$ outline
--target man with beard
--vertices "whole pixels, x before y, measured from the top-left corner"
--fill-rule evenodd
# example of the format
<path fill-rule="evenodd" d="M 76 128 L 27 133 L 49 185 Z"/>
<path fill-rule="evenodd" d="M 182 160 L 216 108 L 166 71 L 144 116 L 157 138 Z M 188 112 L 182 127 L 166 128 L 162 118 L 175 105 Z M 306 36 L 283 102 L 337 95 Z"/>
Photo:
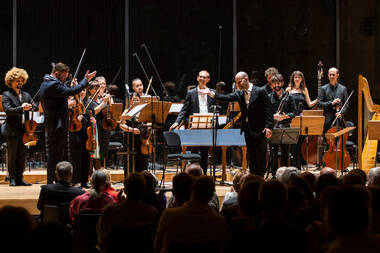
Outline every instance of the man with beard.
<path fill-rule="evenodd" d="M 89 73 L 89 71 L 86 72 L 85 77 L 78 85 L 71 87 L 66 86 L 64 83 L 69 74 L 69 67 L 63 63 L 53 64 L 53 69 L 51 74 L 46 74 L 40 87 L 40 91 L 39 93 L 45 116 L 45 128 L 47 132 L 48 140 L 48 155 L 47 178 L 47 183 L 51 184 L 56 180 L 54 172 L 57 163 L 63 160 L 64 152 L 66 146 L 68 130 L 68 109 L 67 98 L 76 94 L 88 86 L 88 82 L 95 77 L 96 71 Z"/>

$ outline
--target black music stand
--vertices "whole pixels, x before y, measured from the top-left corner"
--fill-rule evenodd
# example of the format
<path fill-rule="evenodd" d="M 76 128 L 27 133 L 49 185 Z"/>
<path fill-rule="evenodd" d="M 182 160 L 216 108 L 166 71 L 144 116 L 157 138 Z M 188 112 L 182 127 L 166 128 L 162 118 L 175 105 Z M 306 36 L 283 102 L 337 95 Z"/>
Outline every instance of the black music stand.
<path fill-rule="evenodd" d="M 271 171 L 271 164 L 272 158 L 276 157 L 277 155 L 278 154 L 274 154 L 274 147 L 273 145 L 286 145 L 297 144 L 300 133 L 300 128 L 276 128 L 272 130 L 272 135 L 270 139 L 269 140 L 269 144 L 271 144 L 272 146 L 270 150 L 269 159 L 269 161 L 267 165 L 266 172 L 267 173 L 266 178 L 268 178 L 268 176 Z M 289 167 L 289 163 L 290 159 L 288 159 L 288 165 Z"/>

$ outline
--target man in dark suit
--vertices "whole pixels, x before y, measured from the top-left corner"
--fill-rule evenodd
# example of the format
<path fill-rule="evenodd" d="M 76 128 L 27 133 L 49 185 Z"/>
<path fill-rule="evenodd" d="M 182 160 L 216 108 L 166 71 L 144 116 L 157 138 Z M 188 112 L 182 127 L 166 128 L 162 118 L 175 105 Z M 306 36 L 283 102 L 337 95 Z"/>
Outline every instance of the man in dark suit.
<path fill-rule="evenodd" d="M 207 84 L 210 80 L 210 75 L 207 70 L 203 70 L 199 72 L 197 77 L 198 85 L 196 88 L 189 90 L 186 96 L 184 104 L 180 112 L 177 117 L 176 121 L 171 126 L 169 130 L 176 128 L 181 122 L 186 120 L 189 116 L 195 113 L 208 113 L 213 112 L 212 106 L 214 102 L 212 98 L 208 96 L 204 93 L 201 93 L 201 90 L 210 90 L 207 88 Z M 203 170 L 205 175 L 207 175 L 208 148 L 209 147 L 204 147 L 196 149 L 201 151 L 201 166 Z"/>
<path fill-rule="evenodd" d="M 9 71 L 8 71 L 5 77 L 5 84 L 9 89 L 2 94 L 2 105 L 6 115 L 6 119 L 5 123 L 2 127 L 2 133 L 5 137 L 7 141 L 8 157 L 8 165 L 7 165 L 9 176 L 9 186 L 29 186 L 32 184 L 26 183 L 23 179 L 23 174 L 25 167 L 25 146 L 22 141 L 22 138 L 25 133 L 25 129 L 24 122 L 29 118 L 29 113 L 24 113 L 32 110 L 32 97 L 26 92 L 21 90 L 28 78 L 27 72 L 23 69 L 14 67 Z"/>
<path fill-rule="evenodd" d="M 71 186 L 71 182 L 73 171 L 73 167 L 70 162 L 64 161 L 58 163 L 56 167 L 57 183 L 53 184 L 42 185 L 37 205 L 37 207 L 41 212 L 41 218 L 43 218 L 44 206 L 47 205 L 52 205 L 62 207 L 67 207 L 67 217 L 69 217 L 68 209 L 70 203 L 75 197 L 84 193 L 82 189 L 75 187 Z"/>
<path fill-rule="evenodd" d="M 48 137 L 48 158 L 47 179 L 47 183 L 50 184 L 55 180 L 54 170 L 57 163 L 63 160 L 64 152 L 66 146 L 68 126 L 68 107 L 67 98 L 76 94 L 88 86 L 88 82 L 96 76 L 96 71 L 89 73 L 89 71 L 86 72 L 85 77 L 78 85 L 71 87 L 67 87 L 64 83 L 69 74 L 69 67 L 61 62 L 53 65 L 54 66 L 51 74 L 46 74 L 40 87 L 40 91 L 39 93 L 45 116 L 45 127 Z"/>
<path fill-rule="evenodd" d="M 273 111 L 271 103 L 264 87 L 251 86 L 249 85 L 248 74 L 244 72 L 240 72 L 236 74 L 235 80 L 238 80 L 237 85 L 241 88 L 227 95 L 217 94 L 209 90 L 204 90 L 203 92 L 218 100 L 231 102 L 232 101 L 238 101 L 241 109 L 241 120 L 242 118 L 241 132 L 245 132 L 245 137 L 249 162 L 249 168 L 251 173 L 261 176 L 263 176 L 265 172 L 266 159 L 266 139 L 271 137 L 273 125 Z"/>
<path fill-rule="evenodd" d="M 338 82 L 339 75 L 339 71 L 336 67 L 331 67 L 328 72 L 329 83 L 322 86 L 319 93 L 318 100 L 318 107 L 323 108 L 325 118 L 324 131 L 326 131 L 330 128 L 332 123 L 336 117 L 341 118 L 343 114 L 347 111 L 348 105 L 340 112 L 338 112 L 343 105 L 346 101 L 348 97 L 347 92 L 347 88 Z"/>

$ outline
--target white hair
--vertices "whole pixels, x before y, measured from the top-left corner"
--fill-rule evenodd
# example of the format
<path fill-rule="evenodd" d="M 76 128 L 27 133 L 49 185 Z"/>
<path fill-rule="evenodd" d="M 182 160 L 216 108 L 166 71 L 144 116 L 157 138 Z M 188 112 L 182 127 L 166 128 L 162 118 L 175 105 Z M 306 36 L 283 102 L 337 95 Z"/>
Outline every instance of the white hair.
<path fill-rule="evenodd" d="M 375 168 L 371 168 L 368 174 L 368 186 L 373 186 L 374 181 L 375 177 L 380 176 L 380 167 L 373 167 Z"/>

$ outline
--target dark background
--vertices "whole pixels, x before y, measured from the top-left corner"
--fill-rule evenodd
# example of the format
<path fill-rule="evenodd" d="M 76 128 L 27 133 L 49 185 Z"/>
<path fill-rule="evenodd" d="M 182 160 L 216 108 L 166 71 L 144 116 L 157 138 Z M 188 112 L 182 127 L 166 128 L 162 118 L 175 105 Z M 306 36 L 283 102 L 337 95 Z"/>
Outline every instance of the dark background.
<path fill-rule="evenodd" d="M 138 76 L 146 83 L 145 76 L 132 53 L 138 54 L 149 76 L 154 76 L 153 86 L 160 90 L 158 79 L 145 51 L 140 45 L 146 44 L 163 81 L 173 81 L 177 84 L 179 96 L 184 97 L 187 85 L 196 84 L 196 75 L 202 69 L 207 69 L 211 75 L 211 88 L 218 80 L 218 74 L 229 86 L 233 81 L 232 29 L 233 15 L 233 0 L 177 0 L 157 1 L 153 0 L 129 1 L 129 13 L 125 13 L 125 0 L 94 0 L 90 1 L 64 0 L 17 0 L 17 66 L 26 69 L 30 77 L 25 88 L 33 96 L 38 89 L 44 74 L 51 72 L 50 63 L 61 61 L 68 64 L 74 72 L 83 49 L 87 47 L 87 55 L 78 77 L 82 77 L 86 69 L 95 69 L 110 82 L 120 66 L 125 67 L 124 27 L 126 14 L 130 23 L 128 37 L 129 45 L 129 64 L 130 80 L 124 80 L 124 69 L 116 82 L 122 87 Z M 264 71 L 267 67 L 274 66 L 283 74 L 287 84 L 291 72 L 298 69 L 305 74 L 307 84 L 312 100 L 317 97 L 317 63 L 321 60 L 324 64 L 325 75 L 322 82 L 327 83 L 327 69 L 336 64 L 335 0 L 290 0 L 286 1 L 266 0 L 237 0 L 237 69 L 246 71 L 257 70 L 264 83 Z M 341 0 L 339 5 L 341 30 L 341 55 L 340 60 L 341 82 L 348 87 L 348 91 L 357 90 L 357 79 L 359 73 L 367 77 L 375 104 L 380 98 L 380 53 L 379 28 L 380 4 L 375 0 L 355 1 Z M 12 0 L 2 0 L 0 4 L 0 50 L 1 54 L 0 73 L 2 80 L 12 65 Z M 356 122 L 356 108 L 357 94 L 355 92 L 347 118 Z M 220 26 L 222 35 L 221 73 L 218 73 L 219 45 Z M 1 91 L 5 91 L 5 85 L 1 85 Z"/>

